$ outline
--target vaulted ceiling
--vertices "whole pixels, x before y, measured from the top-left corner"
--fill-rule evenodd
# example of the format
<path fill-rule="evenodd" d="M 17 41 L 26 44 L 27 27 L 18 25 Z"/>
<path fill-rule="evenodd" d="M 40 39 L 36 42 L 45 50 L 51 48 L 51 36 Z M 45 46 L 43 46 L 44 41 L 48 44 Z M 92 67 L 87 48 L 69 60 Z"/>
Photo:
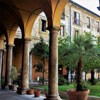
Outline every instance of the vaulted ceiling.
<path fill-rule="evenodd" d="M 67 0 L 0 0 L 0 34 L 6 32 L 3 30 L 7 29 L 5 30 L 11 30 L 12 27 L 16 27 L 15 28 L 18 26 L 22 28 L 25 28 L 29 19 L 32 14 L 35 16 L 39 14 L 40 12 L 44 11 L 47 17 L 49 24 L 52 24 L 55 19 L 57 18 L 55 18 L 55 14 L 57 17 L 56 13 L 57 11 L 57 15 L 58 14 L 62 13 L 58 10 L 61 9 L 61 11 L 64 7 L 64 5 L 69 1 Z M 56 20 L 56 23 L 59 19 L 59 17 L 58 20 Z"/>

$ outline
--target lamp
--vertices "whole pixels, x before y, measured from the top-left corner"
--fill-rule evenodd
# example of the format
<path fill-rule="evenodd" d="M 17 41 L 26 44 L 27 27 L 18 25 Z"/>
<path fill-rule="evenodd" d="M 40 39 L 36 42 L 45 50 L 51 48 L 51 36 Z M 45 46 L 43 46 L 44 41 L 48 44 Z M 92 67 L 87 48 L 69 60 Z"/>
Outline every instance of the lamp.
<path fill-rule="evenodd" d="M 97 8 L 100 12 L 100 0 L 99 1 L 99 6 Z"/>

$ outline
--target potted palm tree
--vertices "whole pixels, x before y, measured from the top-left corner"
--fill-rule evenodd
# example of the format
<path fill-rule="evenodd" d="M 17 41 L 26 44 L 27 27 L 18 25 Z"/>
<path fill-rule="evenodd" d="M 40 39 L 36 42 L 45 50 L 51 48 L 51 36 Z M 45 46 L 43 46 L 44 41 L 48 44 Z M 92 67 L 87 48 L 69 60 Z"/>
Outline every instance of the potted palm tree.
<path fill-rule="evenodd" d="M 88 33 L 83 34 L 85 35 L 77 35 L 77 37 L 74 37 L 74 38 L 68 49 L 68 53 L 67 51 L 66 54 L 65 54 L 70 61 L 68 60 L 69 67 L 72 63 L 71 61 L 74 60 L 74 64 L 76 67 L 76 89 L 72 89 L 67 91 L 67 92 L 69 99 L 70 100 L 87 100 L 89 92 L 91 92 L 86 88 L 86 84 L 82 81 L 82 73 L 83 63 L 84 63 L 83 61 L 84 57 L 88 59 L 89 56 L 91 56 L 91 52 L 94 45 L 92 35 Z"/>

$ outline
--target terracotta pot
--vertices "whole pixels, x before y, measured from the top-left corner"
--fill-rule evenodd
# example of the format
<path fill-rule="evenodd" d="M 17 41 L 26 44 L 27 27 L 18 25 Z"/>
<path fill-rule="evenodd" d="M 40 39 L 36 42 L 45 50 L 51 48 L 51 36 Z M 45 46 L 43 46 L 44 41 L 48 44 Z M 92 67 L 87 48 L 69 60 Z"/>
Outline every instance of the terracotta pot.
<path fill-rule="evenodd" d="M 68 91 L 67 92 L 69 100 L 88 100 L 88 95 L 90 91 L 91 90 L 81 91 L 77 91 L 73 89 L 72 89 Z"/>
<path fill-rule="evenodd" d="M 9 90 L 12 90 L 12 85 L 9 85 Z"/>
<path fill-rule="evenodd" d="M 2 84 L 1 89 L 5 89 L 5 85 L 3 85 Z"/>
<path fill-rule="evenodd" d="M 34 92 L 34 90 L 33 89 L 29 89 L 27 92 L 27 94 L 28 94 L 32 95 Z"/>
<path fill-rule="evenodd" d="M 37 97 L 39 97 L 41 93 L 41 91 L 39 90 L 35 90 L 34 92 L 34 96 Z"/>
<path fill-rule="evenodd" d="M 17 91 L 17 87 L 19 86 L 16 85 L 12 85 L 12 89 L 13 91 Z"/>
<path fill-rule="evenodd" d="M 17 87 L 17 89 L 16 93 L 18 94 L 22 94 L 22 90 L 21 87 Z"/>

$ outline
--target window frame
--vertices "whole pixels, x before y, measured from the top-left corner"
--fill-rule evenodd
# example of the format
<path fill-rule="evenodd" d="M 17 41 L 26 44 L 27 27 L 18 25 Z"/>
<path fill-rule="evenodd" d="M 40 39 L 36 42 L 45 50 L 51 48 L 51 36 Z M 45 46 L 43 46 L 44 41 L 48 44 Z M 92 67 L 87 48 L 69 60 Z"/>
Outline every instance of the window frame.
<path fill-rule="evenodd" d="M 100 32 L 100 25 L 99 21 L 96 21 L 96 28 L 97 32 Z"/>
<path fill-rule="evenodd" d="M 91 29 L 90 28 L 90 17 L 87 16 L 86 18 L 87 28 Z"/>
<path fill-rule="evenodd" d="M 60 25 L 60 36 L 64 37 L 65 35 L 65 25 Z"/>
<path fill-rule="evenodd" d="M 74 24 L 80 25 L 80 13 L 75 11 L 74 12 Z"/>
<path fill-rule="evenodd" d="M 45 19 L 41 19 L 41 30 L 42 32 L 46 32 L 46 20 Z"/>
<path fill-rule="evenodd" d="M 61 18 L 63 20 L 65 20 L 65 8 L 62 13 Z"/>

